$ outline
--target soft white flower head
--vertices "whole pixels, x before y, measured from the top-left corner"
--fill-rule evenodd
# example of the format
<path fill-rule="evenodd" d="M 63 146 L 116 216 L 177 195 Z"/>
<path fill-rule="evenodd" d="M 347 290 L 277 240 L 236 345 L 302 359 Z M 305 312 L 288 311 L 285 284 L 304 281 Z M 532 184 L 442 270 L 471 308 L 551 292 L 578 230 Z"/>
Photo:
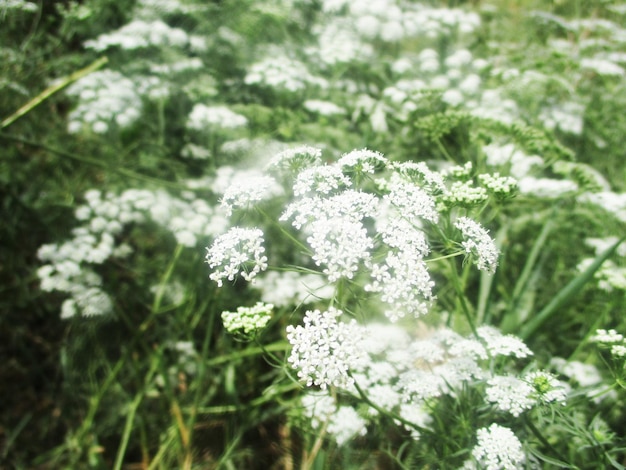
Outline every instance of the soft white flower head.
<path fill-rule="evenodd" d="M 310 224 L 311 235 L 306 239 L 313 251 L 312 259 L 317 266 L 325 265 L 323 272 L 327 275 L 330 282 L 334 282 L 343 277 L 352 279 L 362 263 L 370 259 L 370 251 L 373 247 L 373 242 L 360 222 L 351 220 L 346 217 L 336 217 L 338 218 L 320 219 Z"/>
<path fill-rule="evenodd" d="M 283 189 L 272 177 L 260 174 L 248 172 L 237 176 L 225 192 L 221 200 L 221 205 L 225 210 L 227 215 L 230 216 L 234 208 L 245 208 L 259 202 L 283 194 Z"/>
<path fill-rule="evenodd" d="M 303 107 L 310 112 L 318 114 L 322 116 L 326 116 L 345 115 L 347 110 L 329 101 L 318 100 L 314 100 L 310 99 L 312 100 L 307 100 L 303 103 Z"/>
<path fill-rule="evenodd" d="M 532 398 L 533 388 L 530 384 L 516 377 L 510 376 L 496 376 L 488 380 L 488 385 L 486 389 L 486 400 L 494 404 L 498 410 L 508 412 L 513 416 L 517 417 L 524 411 L 532 408 L 536 401 Z"/>
<path fill-rule="evenodd" d="M 363 333 L 362 327 L 357 324 L 355 320 L 345 323 L 337 320 L 342 314 L 341 310 L 330 307 L 326 312 L 320 312 L 319 310 L 307 311 L 302 325 L 287 327 L 287 338 L 293 348 L 288 360 L 292 367 L 297 370 L 298 377 L 305 382 L 307 386 L 316 385 L 325 390 L 329 385 L 342 388 L 346 388 L 353 384 L 353 379 L 350 375 L 351 370 L 359 367 L 364 358 L 364 353 L 359 346 Z"/>
<path fill-rule="evenodd" d="M 454 224 L 456 228 L 460 230 L 465 240 L 461 243 L 466 253 L 475 257 L 478 268 L 492 274 L 495 272 L 498 263 L 499 251 L 495 244 L 494 240 L 489 236 L 488 231 L 475 221 L 466 217 L 459 217 Z"/>
<path fill-rule="evenodd" d="M 344 171 L 359 175 L 365 173 L 372 174 L 387 167 L 388 161 L 384 156 L 378 152 L 365 149 L 360 150 L 354 150 L 341 156 L 337 163 L 342 169 Z"/>
<path fill-rule="evenodd" d="M 103 34 L 94 40 L 89 40 L 85 42 L 85 47 L 99 51 L 103 51 L 111 47 L 117 46 L 123 49 L 130 50 L 152 46 L 165 46 L 184 47 L 188 42 L 188 38 L 187 34 L 184 30 L 177 28 L 172 28 L 163 22 L 158 20 L 148 22 L 141 20 L 136 20 L 109 34 Z"/>
<path fill-rule="evenodd" d="M 304 169 L 299 173 L 293 186 L 293 191 L 295 196 L 303 196 L 309 193 L 326 195 L 336 190 L 345 188 L 351 186 L 352 182 L 348 177 L 344 175 L 340 168 L 336 166 L 324 165 Z"/>
<path fill-rule="evenodd" d="M 217 237 L 211 246 L 207 248 L 206 261 L 214 271 L 209 275 L 210 279 L 215 281 L 220 288 L 224 279 L 232 281 L 240 274 L 246 281 L 252 281 L 258 273 L 267 269 L 267 258 L 264 254 L 263 239 L 263 232 L 259 229 L 249 229 L 237 227 L 233 227 L 226 233 Z"/>
<path fill-rule="evenodd" d="M 615 329 L 608 329 L 610 330 L 602 329 L 597 329 L 595 335 L 590 338 L 590 341 L 601 343 L 605 343 L 609 344 L 614 343 L 622 343 L 624 340 L 624 336 L 616 331 Z"/>
<path fill-rule="evenodd" d="M 508 470 L 521 469 L 525 460 L 525 455 L 520 441 L 510 429 L 494 423 L 488 428 L 482 428 L 477 431 L 477 443 L 472 451 L 472 455 L 483 470 Z"/>
<path fill-rule="evenodd" d="M 493 327 L 484 325 L 477 329 L 479 337 L 485 342 L 487 348 L 492 356 L 496 356 L 500 355 L 505 356 L 512 356 L 518 358 L 525 358 L 531 356 L 533 353 L 525 344 L 522 340 L 513 335 L 503 335 L 500 331 Z"/>
<path fill-rule="evenodd" d="M 207 106 L 203 104 L 196 104 L 188 117 L 187 126 L 190 129 L 202 131 L 212 129 L 236 129 L 247 125 L 247 119 L 243 116 L 232 111 L 225 106 Z"/>

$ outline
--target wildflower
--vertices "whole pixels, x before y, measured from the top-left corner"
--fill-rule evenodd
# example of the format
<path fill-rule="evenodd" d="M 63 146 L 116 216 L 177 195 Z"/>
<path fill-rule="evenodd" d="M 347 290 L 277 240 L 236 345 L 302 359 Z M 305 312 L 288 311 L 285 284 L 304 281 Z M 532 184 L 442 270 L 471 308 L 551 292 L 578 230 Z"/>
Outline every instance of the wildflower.
<path fill-rule="evenodd" d="M 253 307 L 238 307 L 236 312 L 224 311 L 221 315 L 224 327 L 230 334 L 241 335 L 246 339 L 256 332 L 262 329 L 268 324 L 271 319 L 271 312 L 274 307 L 272 304 L 266 304 L 262 302 L 258 302 Z"/>
<path fill-rule="evenodd" d="M 486 400 L 495 404 L 497 409 L 508 412 L 517 418 L 523 411 L 530 409 L 534 406 L 535 402 L 532 398 L 533 388 L 530 384 L 516 377 L 508 376 L 496 376 L 488 380 L 488 386 L 486 389 Z"/>
<path fill-rule="evenodd" d="M 368 260 L 370 256 L 369 250 L 373 249 L 373 241 L 367 236 L 367 231 L 360 222 L 351 220 L 345 216 L 340 218 L 321 219 L 313 222 L 310 227 L 311 235 L 306 239 L 313 250 L 312 258 L 317 266 L 325 265 L 326 267 L 323 272 L 327 275 L 330 282 L 334 282 L 343 277 L 352 279 L 361 261 Z"/>
<path fill-rule="evenodd" d="M 525 458 L 520 441 L 510 429 L 494 423 L 488 428 L 482 428 L 477 431 L 477 443 L 472 451 L 472 455 L 483 469 L 488 470 L 509 470 L 522 468 Z"/>
<path fill-rule="evenodd" d="M 227 216 L 231 216 L 233 208 L 242 208 L 263 200 L 282 194 L 283 190 L 274 179 L 268 176 L 255 174 L 245 174 L 240 177 L 236 177 L 233 182 L 224 193 L 221 201 L 221 205 L 225 210 Z"/>
<path fill-rule="evenodd" d="M 528 348 L 522 340 L 512 335 L 503 335 L 500 331 L 493 327 L 484 325 L 478 328 L 478 335 L 485 343 L 491 355 L 495 356 L 499 355 L 506 356 L 512 356 L 518 358 L 525 358 L 532 355 L 532 351 Z"/>
<path fill-rule="evenodd" d="M 445 191 L 442 197 L 447 206 L 454 206 L 469 207 L 479 205 L 488 200 L 488 193 L 485 188 L 474 186 L 473 181 L 456 181 L 451 184 L 450 188 Z"/>
<path fill-rule="evenodd" d="M 590 338 L 590 341 L 601 343 L 620 343 L 624 341 L 624 336 L 616 331 L 615 329 L 611 329 L 607 330 L 603 329 L 597 329 L 595 335 Z"/>
<path fill-rule="evenodd" d="M 512 196 L 517 188 L 517 180 L 508 176 L 501 176 L 497 172 L 493 174 L 480 174 L 478 177 L 480 183 L 484 185 L 486 189 L 500 199 Z"/>
<path fill-rule="evenodd" d="M 92 73 L 80 79 L 68 87 L 66 93 L 70 96 L 78 99 L 78 105 L 69 114 L 68 132 L 77 133 L 86 125 L 95 133 L 104 133 L 114 124 L 121 128 L 126 127 L 134 122 L 139 118 L 142 108 L 140 92 L 135 82 L 118 72 L 110 70 L 104 70 Z"/>
<path fill-rule="evenodd" d="M 217 283 L 218 287 L 222 287 L 224 278 L 233 281 L 238 274 L 248 281 L 252 281 L 258 273 L 267 269 L 267 257 L 263 254 L 266 249 L 262 246 L 263 240 L 263 232 L 259 229 L 250 229 L 233 227 L 226 233 L 216 238 L 213 244 L 207 248 L 206 261 L 211 268 L 218 268 L 209 277 Z"/>
<path fill-rule="evenodd" d="M 337 163 L 344 171 L 357 174 L 367 173 L 372 174 L 385 168 L 388 163 L 387 159 L 380 153 L 366 149 L 354 150 L 341 156 Z"/>
<path fill-rule="evenodd" d="M 282 174 L 293 175 L 300 173 L 303 169 L 313 167 L 321 164 L 321 149 L 305 145 L 298 147 L 284 150 L 273 157 L 267 166 L 268 170 Z"/>
<path fill-rule="evenodd" d="M 554 402 L 563 404 L 565 403 L 569 386 L 563 382 L 559 381 L 555 376 L 548 372 L 544 371 L 537 371 L 526 374 L 523 378 L 524 381 L 532 387 L 531 397 L 541 404 L 554 403 Z"/>
<path fill-rule="evenodd" d="M 418 317 L 428 312 L 431 302 L 434 298 L 432 291 L 434 283 L 431 279 L 425 262 L 418 257 L 408 255 L 407 251 L 401 251 L 397 253 L 389 252 L 386 257 L 384 263 L 369 263 L 372 281 L 364 287 L 366 291 L 381 293 L 381 300 L 391 306 L 384 313 L 393 323 L 408 314 Z"/>
<path fill-rule="evenodd" d="M 304 169 L 299 173 L 293 186 L 293 191 L 295 196 L 302 196 L 308 193 L 328 194 L 335 190 L 347 187 L 352 184 L 349 178 L 342 173 L 341 169 L 336 166 L 323 165 Z"/>
<path fill-rule="evenodd" d="M 332 416 L 326 431 L 334 437 L 338 445 L 341 446 L 353 438 L 358 435 L 363 436 L 367 433 L 366 422 L 351 406 L 340 406 Z"/>
<path fill-rule="evenodd" d="M 188 118 L 187 125 L 189 129 L 197 130 L 201 131 L 207 129 L 236 129 L 247 125 L 247 119 L 243 116 L 232 111 L 225 106 L 208 106 L 201 104 L 196 104 L 193 108 Z"/>
<path fill-rule="evenodd" d="M 410 220 L 416 220 L 423 219 L 435 223 L 438 221 L 439 215 L 435 207 L 435 201 L 430 195 L 420 188 L 412 184 L 406 183 L 398 179 L 390 181 L 390 192 L 384 196 L 397 210 L 404 217 Z"/>
<path fill-rule="evenodd" d="M 486 230 L 476 222 L 466 217 L 461 217 L 453 224 L 462 232 L 464 239 L 462 245 L 468 255 L 472 255 L 476 257 L 476 262 L 478 269 L 486 271 L 492 275 L 495 271 L 497 265 L 499 253 L 494 241 L 488 234 Z"/>
<path fill-rule="evenodd" d="M 330 306 L 327 311 L 323 312 L 316 310 L 305 312 L 304 325 L 292 326 L 287 326 L 287 338 L 293 348 L 288 361 L 297 372 L 298 377 L 305 382 L 307 386 L 315 385 L 325 390 L 329 385 L 344 388 L 353 384 L 354 380 L 350 375 L 350 371 L 359 365 L 364 357 L 364 353 L 359 345 L 364 332 L 354 319 L 348 323 L 337 321 L 343 312 Z"/>
<path fill-rule="evenodd" d="M 309 111 L 323 116 L 345 115 L 346 111 L 344 108 L 340 107 L 333 103 L 328 101 L 316 100 L 308 100 L 303 103 L 303 107 Z"/>
<path fill-rule="evenodd" d="M 98 51 L 102 51 L 115 46 L 119 47 L 126 50 L 131 50 L 153 46 L 163 46 L 167 45 L 179 47 L 183 47 L 187 44 L 189 39 L 187 34 L 184 30 L 177 28 L 172 28 L 163 22 L 158 20 L 148 22 L 140 20 L 136 20 L 111 33 L 98 36 L 95 40 L 87 40 L 84 47 Z"/>

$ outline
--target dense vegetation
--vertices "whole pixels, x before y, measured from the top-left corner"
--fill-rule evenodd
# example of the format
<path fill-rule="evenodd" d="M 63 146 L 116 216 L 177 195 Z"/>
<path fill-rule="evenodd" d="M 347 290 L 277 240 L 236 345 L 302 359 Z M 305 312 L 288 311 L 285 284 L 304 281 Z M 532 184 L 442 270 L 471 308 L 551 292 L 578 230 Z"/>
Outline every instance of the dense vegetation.
<path fill-rule="evenodd" d="M 56 0 L 0 0 L 0 289 L 0 467 L 22 469 L 321 468 L 624 468 L 626 464 L 626 301 L 626 149 L 626 7 L 618 0 L 411 1 L 407 0 Z"/>

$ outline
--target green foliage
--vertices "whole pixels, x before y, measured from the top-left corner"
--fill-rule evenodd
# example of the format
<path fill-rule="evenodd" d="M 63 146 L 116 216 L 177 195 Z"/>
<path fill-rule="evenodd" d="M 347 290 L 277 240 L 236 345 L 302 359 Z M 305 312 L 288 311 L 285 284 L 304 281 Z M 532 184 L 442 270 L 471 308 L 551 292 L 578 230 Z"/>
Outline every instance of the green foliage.
<path fill-rule="evenodd" d="M 613 328 L 626 335 L 626 257 L 623 248 L 626 178 L 623 137 L 626 132 L 623 43 L 624 5 L 606 1 L 420 2 L 425 12 L 447 5 L 463 19 L 409 34 L 401 23 L 371 25 L 394 8 L 360 17 L 350 1 L 338 10 L 323 1 L 34 1 L 22 8 L 0 2 L 0 290 L 0 404 L 0 467 L 53 469 L 288 468 L 461 468 L 477 444 L 477 431 L 494 423 L 510 428 L 522 443 L 528 464 L 548 468 L 624 468 L 626 464 L 625 376 L 623 357 L 592 339 L 598 328 Z M 382 302 L 364 288 L 365 272 L 333 284 L 321 275 L 306 239 L 278 219 L 294 195 L 288 184 L 270 200 L 235 212 L 231 223 L 263 227 L 273 275 L 294 272 L 323 279 L 304 300 L 294 291 L 290 303 L 275 306 L 268 322 L 252 334 L 229 335 L 222 323 L 222 313 L 253 306 L 266 294 L 283 295 L 280 287 L 256 287 L 238 279 L 219 289 L 210 281 L 205 248 L 228 227 L 220 207 L 226 182 L 241 186 L 280 152 L 303 144 L 322 148 L 320 163 L 331 163 L 357 147 L 381 150 L 394 164 L 423 162 L 485 197 L 468 204 L 434 191 L 439 209 L 450 219 L 425 229 L 433 249 L 428 263 L 437 298 L 428 317 L 398 323 L 417 343 L 445 326 L 475 340 L 480 326 L 492 326 L 525 339 L 535 358 L 507 362 L 489 356 L 482 364 L 490 373 L 516 376 L 546 369 L 572 387 L 565 405 L 554 402 L 511 416 L 486 400 L 488 379 L 477 378 L 423 403 L 430 422 L 418 424 L 379 404 L 371 389 L 329 388 L 330 401 L 367 419 L 366 432 L 339 442 L 330 415 L 316 425 L 302 402 L 312 391 L 301 383 L 290 363 L 286 327 L 301 324 L 305 310 L 338 307 L 353 319 L 385 321 Z M 494 276 L 472 269 L 469 252 L 455 238 L 454 219 L 465 216 L 481 221 L 500 250 L 499 266 Z M 72 288 L 45 289 L 42 268 L 54 264 L 41 253 L 47 245 L 57 255 L 65 253 L 77 271 Z M 384 195 L 382 165 L 371 175 L 355 170 L 355 188 Z M 85 254 L 76 241 L 82 232 L 111 235 L 111 251 L 99 259 L 100 237 Z M 496 174 L 519 180 L 515 191 L 489 192 L 482 174 Z M 88 317 L 78 297 L 89 287 L 103 294 L 95 304 L 109 313 Z M 112 82 L 103 97 L 97 89 L 71 90 L 100 76 Z M 134 22 L 149 25 L 129 37 L 150 43 L 139 47 L 119 32 Z M 572 370 L 592 368 L 599 380 L 589 384 Z M 194 126 L 192 115 L 200 104 L 209 110 L 202 125 Z M 405 175 L 425 187 L 429 179 L 409 168 Z M 402 16 L 419 2 L 408 2 L 397 10 Z M 470 11 L 480 16 L 481 26 L 470 26 Z M 537 386 L 547 393 L 551 386 L 545 377 Z M 231 112 L 211 122 L 217 109 Z M 298 172 L 315 160 L 302 159 Z M 107 206 L 111 217 L 94 213 Z M 111 44 L 94 47 L 104 36 Z"/>

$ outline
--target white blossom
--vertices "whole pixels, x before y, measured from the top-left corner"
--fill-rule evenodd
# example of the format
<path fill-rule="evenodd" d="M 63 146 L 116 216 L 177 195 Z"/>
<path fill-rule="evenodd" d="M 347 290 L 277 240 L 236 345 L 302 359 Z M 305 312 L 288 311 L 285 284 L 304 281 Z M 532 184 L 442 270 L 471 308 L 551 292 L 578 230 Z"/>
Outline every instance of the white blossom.
<path fill-rule="evenodd" d="M 520 441 L 510 429 L 494 423 L 487 428 L 482 428 L 477 431 L 477 443 L 472 451 L 472 455 L 483 469 L 488 470 L 508 470 L 521 469 L 525 460 L 525 456 Z"/>
<path fill-rule="evenodd" d="M 362 328 L 352 319 L 348 324 L 337 320 L 342 315 L 342 311 L 329 306 L 327 311 L 312 310 L 307 311 L 302 325 L 287 327 L 287 338 L 293 347 L 288 360 L 292 367 L 297 370 L 298 377 L 305 382 L 307 386 L 316 385 L 325 390 L 329 385 L 345 388 L 353 384 L 353 379 L 349 374 L 351 370 L 359 365 L 364 358 L 364 354 L 359 345 L 363 332 Z"/>
<path fill-rule="evenodd" d="M 267 269 L 267 258 L 264 254 L 265 249 L 262 245 L 263 241 L 263 232 L 259 229 L 249 229 L 237 227 L 233 227 L 226 233 L 219 236 L 207 250 L 206 261 L 213 270 L 209 277 L 217 283 L 218 287 L 222 286 L 224 278 L 232 282 L 238 274 L 248 281 L 252 281 L 258 273 Z"/>
<path fill-rule="evenodd" d="M 461 244 L 467 254 L 476 257 L 476 262 L 478 269 L 486 271 L 492 274 L 495 272 L 498 263 L 499 251 L 495 244 L 494 240 L 489 236 L 488 231 L 475 221 L 466 217 L 459 217 L 454 224 L 462 233 L 464 240 Z"/>

